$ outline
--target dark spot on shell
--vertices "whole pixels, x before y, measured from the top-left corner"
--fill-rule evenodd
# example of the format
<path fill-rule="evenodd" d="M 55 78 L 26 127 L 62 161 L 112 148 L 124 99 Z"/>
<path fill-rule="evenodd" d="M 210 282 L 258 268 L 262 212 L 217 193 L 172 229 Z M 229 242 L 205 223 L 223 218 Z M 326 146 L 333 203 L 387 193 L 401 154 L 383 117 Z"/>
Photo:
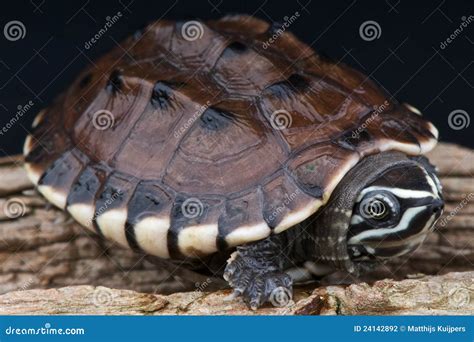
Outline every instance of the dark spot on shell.
<path fill-rule="evenodd" d="M 303 91 L 307 89 L 310 85 L 310 83 L 307 79 L 302 76 L 298 74 L 292 74 L 286 81 L 289 86 L 298 91 Z"/>
<path fill-rule="evenodd" d="M 90 73 L 88 73 L 81 79 L 79 83 L 79 87 L 82 89 L 84 88 L 91 82 L 92 78 L 92 74 Z"/>
<path fill-rule="evenodd" d="M 151 98 L 151 102 L 154 106 L 158 108 L 165 109 L 169 106 L 171 105 L 171 90 L 172 92 L 171 86 L 169 83 L 162 81 L 158 81 L 155 85 L 153 89 Z"/>
<path fill-rule="evenodd" d="M 114 94 L 121 90 L 123 85 L 123 78 L 122 74 L 119 70 L 115 69 L 111 73 L 107 82 L 106 89 L 110 92 Z"/>
<path fill-rule="evenodd" d="M 322 188 L 320 186 L 311 184 L 305 184 L 303 188 L 304 191 L 313 197 L 320 199 L 323 197 L 324 192 Z"/>
<path fill-rule="evenodd" d="M 275 96 L 280 97 L 287 97 L 296 92 L 306 92 L 311 85 L 309 80 L 302 76 L 298 74 L 293 74 L 284 81 L 277 82 L 267 87 L 266 90 Z"/>
<path fill-rule="evenodd" d="M 122 190 L 111 186 L 110 185 L 106 185 L 104 189 L 101 193 L 99 197 L 99 201 L 116 201 L 119 203 L 123 200 L 123 196 L 124 194 Z"/>
<path fill-rule="evenodd" d="M 364 129 L 359 131 L 355 130 L 353 131 L 349 131 L 343 134 L 338 140 L 339 145 L 343 146 L 345 148 L 353 150 L 354 149 L 358 147 L 361 143 L 368 142 L 371 140 L 370 134 L 367 132 L 368 131 Z"/>
<path fill-rule="evenodd" d="M 201 126 L 207 129 L 212 131 L 216 131 L 225 127 L 233 120 L 234 116 L 232 113 L 223 111 L 212 107 L 207 108 L 201 116 L 200 119 Z"/>
<path fill-rule="evenodd" d="M 248 46 L 241 42 L 236 41 L 232 43 L 226 48 L 231 50 L 237 53 L 241 53 L 244 52 L 248 50 Z"/>

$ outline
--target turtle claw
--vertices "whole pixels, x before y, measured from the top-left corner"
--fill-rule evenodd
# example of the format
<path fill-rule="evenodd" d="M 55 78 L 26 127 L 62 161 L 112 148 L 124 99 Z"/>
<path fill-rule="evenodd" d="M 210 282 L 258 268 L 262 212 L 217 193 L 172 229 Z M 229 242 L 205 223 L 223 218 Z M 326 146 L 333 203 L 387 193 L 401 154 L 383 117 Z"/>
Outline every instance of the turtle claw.
<path fill-rule="evenodd" d="M 274 306 L 284 306 L 288 304 L 292 297 L 292 280 L 290 276 L 283 272 L 279 272 L 270 268 L 270 270 L 258 267 L 258 263 L 247 256 L 242 257 L 239 253 L 231 258 L 224 273 L 224 277 L 235 290 L 230 296 L 236 297 L 241 296 L 250 309 L 256 310 L 268 301 Z"/>

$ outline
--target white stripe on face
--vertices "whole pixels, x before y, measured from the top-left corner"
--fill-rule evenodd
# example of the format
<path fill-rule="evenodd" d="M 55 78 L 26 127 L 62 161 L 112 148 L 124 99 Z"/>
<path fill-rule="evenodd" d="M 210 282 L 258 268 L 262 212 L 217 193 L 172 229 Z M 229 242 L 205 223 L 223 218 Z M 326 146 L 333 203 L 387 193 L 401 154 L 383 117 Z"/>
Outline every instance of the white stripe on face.
<path fill-rule="evenodd" d="M 400 232 L 409 228 L 410 227 L 410 223 L 414 217 L 427 208 L 426 206 L 420 206 L 406 209 L 398 225 L 392 228 L 386 228 L 372 229 L 364 231 L 359 234 L 354 236 L 349 239 L 348 244 L 359 244 L 362 240 L 366 239 L 375 238 L 381 238 L 386 235 L 395 233 Z"/>
<path fill-rule="evenodd" d="M 396 254 L 384 257 L 379 258 L 386 259 L 394 257 L 401 256 L 409 252 L 416 250 L 423 242 L 427 236 L 427 232 L 434 223 L 435 218 L 434 214 L 427 222 L 423 228 L 421 232 L 404 240 L 400 241 L 395 244 L 393 243 L 385 244 L 383 243 L 378 245 L 375 249 L 379 249 L 401 246 L 402 244 L 406 244 L 406 248 Z M 376 252 L 373 248 L 371 249 L 375 252 L 371 254 L 376 254 Z M 369 249 L 366 247 L 367 251 Z"/>
<path fill-rule="evenodd" d="M 357 202 L 360 202 L 366 194 L 372 191 L 387 191 L 400 198 L 408 199 L 413 198 L 423 198 L 427 197 L 438 198 L 436 190 L 435 194 L 428 191 L 397 188 L 386 187 L 378 186 L 371 186 L 361 191 L 361 192 L 357 199 Z"/>
<path fill-rule="evenodd" d="M 438 183 L 438 184 L 435 183 L 432 178 L 425 169 L 422 169 L 424 173 L 427 180 L 427 182 L 430 186 L 434 194 L 439 194 L 437 193 L 441 192 L 439 180 L 436 175 L 433 175 L 433 177 L 435 177 Z"/>

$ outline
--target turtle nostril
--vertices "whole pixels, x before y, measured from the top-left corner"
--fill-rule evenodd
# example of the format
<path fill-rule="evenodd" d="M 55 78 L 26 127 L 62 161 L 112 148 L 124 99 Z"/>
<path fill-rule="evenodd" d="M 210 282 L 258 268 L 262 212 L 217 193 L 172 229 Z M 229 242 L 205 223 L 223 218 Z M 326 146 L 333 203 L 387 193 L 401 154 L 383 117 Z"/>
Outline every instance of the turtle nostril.
<path fill-rule="evenodd" d="M 443 210 L 444 206 L 444 201 L 440 199 L 438 199 L 434 201 L 431 206 L 432 208 L 433 213 L 437 213 Z"/>

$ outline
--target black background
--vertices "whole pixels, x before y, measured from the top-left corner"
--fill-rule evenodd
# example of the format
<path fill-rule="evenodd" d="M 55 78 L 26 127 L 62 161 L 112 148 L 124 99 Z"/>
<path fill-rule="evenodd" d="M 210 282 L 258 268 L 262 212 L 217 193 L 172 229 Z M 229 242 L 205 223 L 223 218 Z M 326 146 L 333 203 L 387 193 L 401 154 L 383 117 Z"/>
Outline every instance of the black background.
<path fill-rule="evenodd" d="M 444 50 L 439 47 L 460 25 L 464 18 L 474 15 L 472 0 L 458 1 L 428 1 L 398 0 L 360 1 L 346 0 L 248 1 L 235 1 L 207 0 L 201 1 L 165 0 L 143 1 L 136 0 L 86 1 L 69 1 L 28 0 L 3 2 L 0 21 L 2 32 L 5 24 L 13 20 L 20 20 L 26 28 L 26 38 L 11 42 L 0 34 L 0 130 L 14 116 L 18 108 L 33 100 L 34 106 L 0 138 L 0 155 L 19 153 L 34 116 L 68 85 L 85 65 L 114 46 L 124 38 L 154 20 L 161 19 L 215 18 L 232 13 L 248 13 L 269 21 L 283 21 L 298 11 L 300 16 L 290 27 L 291 31 L 318 51 L 349 64 L 367 74 L 393 96 L 418 108 L 439 128 L 442 140 L 455 142 L 474 147 L 474 123 L 460 130 L 452 130 L 448 123 L 448 114 L 455 110 L 463 110 L 471 117 L 474 113 L 474 20 Z M 120 11 L 124 16 L 88 51 L 84 46 L 105 24 L 107 16 L 112 16 Z M 375 20 L 381 27 L 381 38 L 371 41 L 362 40 L 358 28 L 367 20 Z"/>

